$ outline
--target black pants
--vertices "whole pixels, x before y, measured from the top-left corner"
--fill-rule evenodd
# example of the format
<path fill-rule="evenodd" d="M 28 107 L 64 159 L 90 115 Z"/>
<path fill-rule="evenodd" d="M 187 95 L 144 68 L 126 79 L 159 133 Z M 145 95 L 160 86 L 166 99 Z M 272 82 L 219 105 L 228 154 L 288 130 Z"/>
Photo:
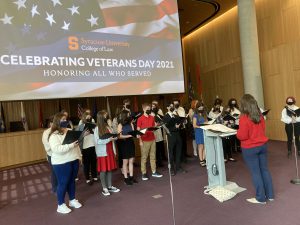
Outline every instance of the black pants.
<path fill-rule="evenodd" d="M 232 158 L 232 147 L 234 143 L 234 136 L 229 136 L 227 137 L 223 137 L 222 140 L 223 149 L 224 155 L 224 159 L 227 159 Z"/>
<path fill-rule="evenodd" d="M 162 161 L 166 158 L 165 154 L 164 141 L 159 141 L 161 142 L 156 142 L 156 161 L 157 165 L 162 165 Z"/>
<path fill-rule="evenodd" d="M 240 141 L 236 136 L 232 136 L 232 144 L 231 148 L 232 152 L 237 152 L 241 151 L 240 148 Z"/>
<path fill-rule="evenodd" d="M 291 124 L 287 124 L 285 125 L 285 129 L 287 136 L 287 140 L 288 138 L 287 144 L 288 152 L 290 153 L 292 151 L 293 137 L 293 125 Z M 299 138 L 300 132 L 300 123 L 294 123 L 294 131 L 295 141 L 298 153 L 300 152 Z"/>
<path fill-rule="evenodd" d="M 97 169 L 96 171 L 97 161 L 96 156 L 95 147 L 89 147 L 91 148 L 84 149 L 82 150 L 83 164 L 83 169 L 86 180 L 90 180 L 90 172 L 92 177 L 93 178 L 97 178 Z"/>
<path fill-rule="evenodd" d="M 184 129 L 180 129 L 179 133 L 180 133 L 181 140 L 182 140 L 181 161 L 186 161 L 186 156 L 188 155 L 187 152 L 187 135 L 185 127 Z"/>
<path fill-rule="evenodd" d="M 174 169 L 176 167 L 177 171 L 180 167 L 181 169 L 181 161 L 182 145 L 182 141 L 179 132 L 171 132 L 171 135 L 168 135 L 168 139 L 169 155 L 171 165 L 171 169 L 175 170 Z M 175 164 L 175 167 L 174 166 Z"/>

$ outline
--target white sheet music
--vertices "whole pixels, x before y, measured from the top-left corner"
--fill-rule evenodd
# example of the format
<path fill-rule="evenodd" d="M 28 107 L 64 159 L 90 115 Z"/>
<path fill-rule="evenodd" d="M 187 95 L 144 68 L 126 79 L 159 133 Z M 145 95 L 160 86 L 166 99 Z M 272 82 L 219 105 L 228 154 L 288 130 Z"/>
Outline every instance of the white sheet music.
<path fill-rule="evenodd" d="M 225 126 L 226 125 L 218 124 L 210 124 L 212 125 L 202 126 L 200 127 L 204 130 L 209 130 L 217 132 L 226 133 L 236 133 L 236 130 L 233 129 Z"/>

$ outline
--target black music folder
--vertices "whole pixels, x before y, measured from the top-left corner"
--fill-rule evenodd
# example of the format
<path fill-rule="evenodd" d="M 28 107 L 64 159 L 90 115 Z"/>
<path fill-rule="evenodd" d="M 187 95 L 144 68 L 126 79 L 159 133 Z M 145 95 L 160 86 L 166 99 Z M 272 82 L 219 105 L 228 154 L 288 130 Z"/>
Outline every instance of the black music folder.
<path fill-rule="evenodd" d="M 134 136 L 132 137 L 137 137 L 139 135 L 140 136 L 145 134 L 145 133 L 138 130 L 134 130 L 129 132 L 128 133 L 128 134 Z"/>
<path fill-rule="evenodd" d="M 300 108 L 299 108 L 295 110 L 290 109 L 286 107 L 287 115 L 291 117 L 293 116 L 298 117 L 300 116 Z"/>
<path fill-rule="evenodd" d="M 178 117 L 172 117 L 167 123 L 167 125 L 169 128 L 174 127 L 177 125 L 181 125 L 185 122 L 186 118 L 184 117 L 180 117 L 176 116 Z"/>
<path fill-rule="evenodd" d="M 85 123 L 84 130 L 88 130 L 90 133 L 91 134 L 95 133 L 93 131 L 93 130 L 96 126 L 96 124 L 94 123 Z"/>
<path fill-rule="evenodd" d="M 143 128 L 147 130 L 145 131 L 154 131 L 159 129 L 160 127 L 158 125 L 157 127 L 153 127 Z"/>
<path fill-rule="evenodd" d="M 229 114 L 228 114 L 224 116 L 223 119 L 225 121 L 231 121 L 229 120 L 235 121 L 236 119 L 236 118 Z"/>
<path fill-rule="evenodd" d="M 270 109 L 266 110 L 265 109 L 262 113 L 263 116 L 265 116 L 269 113 Z"/>
<path fill-rule="evenodd" d="M 120 135 L 116 133 L 105 133 L 104 135 L 100 136 L 100 139 L 104 139 L 102 140 L 112 138 L 116 138 Z"/>
<path fill-rule="evenodd" d="M 82 141 L 84 136 L 83 135 L 85 131 L 78 131 L 68 130 L 62 144 L 64 145 L 65 144 L 70 144 L 76 141 Z"/>
<path fill-rule="evenodd" d="M 213 119 L 207 116 L 207 120 L 210 121 L 214 120 Z"/>

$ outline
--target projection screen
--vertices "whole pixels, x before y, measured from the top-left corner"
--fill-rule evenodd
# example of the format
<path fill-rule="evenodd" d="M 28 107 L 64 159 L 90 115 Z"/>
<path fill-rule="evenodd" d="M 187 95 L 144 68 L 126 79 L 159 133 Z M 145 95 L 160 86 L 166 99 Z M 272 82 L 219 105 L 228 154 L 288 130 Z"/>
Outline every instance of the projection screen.
<path fill-rule="evenodd" d="M 184 92 L 184 81 L 182 59 L 182 53 L 177 4 L 177 0 L 36 0 L 0 0 L 0 101 L 16 100 L 64 98 L 102 96 L 178 93 Z"/>

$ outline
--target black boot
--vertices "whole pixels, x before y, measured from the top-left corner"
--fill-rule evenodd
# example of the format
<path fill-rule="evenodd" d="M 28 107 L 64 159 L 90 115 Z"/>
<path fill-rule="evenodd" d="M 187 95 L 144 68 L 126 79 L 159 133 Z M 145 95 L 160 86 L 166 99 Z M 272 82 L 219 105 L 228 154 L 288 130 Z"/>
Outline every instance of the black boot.
<path fill-rule="evenodd" d="M 132 185 L 133 184 L 129 178 L 124 178 L 124 183 L 127 185 Z"/>
<path fill-rule="evenodd" d="M 129 178 L 132 184 L 133 183 L 138 183 L 138 181 L 132 176 L 129 177 Z"/>

